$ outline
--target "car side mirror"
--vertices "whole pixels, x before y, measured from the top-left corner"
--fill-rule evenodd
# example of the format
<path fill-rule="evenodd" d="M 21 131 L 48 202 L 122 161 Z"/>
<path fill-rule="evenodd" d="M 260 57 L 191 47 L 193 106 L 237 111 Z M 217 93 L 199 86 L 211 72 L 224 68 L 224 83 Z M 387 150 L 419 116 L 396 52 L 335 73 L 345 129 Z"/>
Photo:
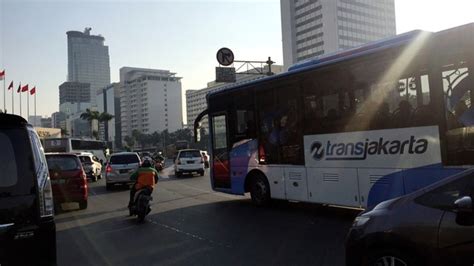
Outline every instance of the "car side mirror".
<path fill-rule="evenodd" d="M 454 202 L 455 210 L 459 213 L 471 213 L 473 212 L 472 199 L 470 196 L 465 196 L 463 197 L 458 199 Z"/>

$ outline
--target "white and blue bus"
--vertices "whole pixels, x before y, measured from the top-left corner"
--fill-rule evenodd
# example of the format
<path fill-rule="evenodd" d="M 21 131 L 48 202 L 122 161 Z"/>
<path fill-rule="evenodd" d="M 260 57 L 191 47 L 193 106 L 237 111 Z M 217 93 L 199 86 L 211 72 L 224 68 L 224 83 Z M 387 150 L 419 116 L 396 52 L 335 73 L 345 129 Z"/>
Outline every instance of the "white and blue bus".
<path fill-rule="evenodd" d="M 266 204 L 271 198 L 369 209 L 382 201 L 409 193 L 474 165 L 474 24 L 470 24 L 436 33 L 413 31 L 353 49 L 300 63 L 290 68 L 288 72 L 246 83 L 232 85 L 207 95 L 208 108 L 198 116 L 195 122 L 195 135 L 197 137 L 201 118 L 208 115 L 211 149 L 211 182 L 214 190 L 234 194 L 250 193 L 255 204 Z"/>
<path fill-rule="evenodd" d="M 74 153 L 89 152 L 93 154 L 97 157 L 104 162 L 106 162 L 109 151 L 108 150 L 107 142 L 99 140 L 86 139 L 63 137 L 65 138 L 46 138 L 42 140 L 45 152 L 61 152 Z"/>

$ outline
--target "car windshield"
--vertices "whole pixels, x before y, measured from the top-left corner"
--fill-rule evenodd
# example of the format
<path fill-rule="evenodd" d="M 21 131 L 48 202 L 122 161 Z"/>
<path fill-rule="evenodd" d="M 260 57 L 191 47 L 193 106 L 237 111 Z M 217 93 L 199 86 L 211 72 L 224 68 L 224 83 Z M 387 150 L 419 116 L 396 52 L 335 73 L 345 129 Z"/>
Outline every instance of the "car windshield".
<path fill-rule="evenodd" d="M 182 151 L 181 153 L 180 151 L 179 157 L 182 158 L 186 158 L 201 157 L 201 155 L 199 151 Z"/>
<path fill-rule="evenodd" d="M 76 170 L 80 169 L 80 165 L 78 163 L 76 158 L 72 156 L 55 156 L 47 155 L 46 158 L 49 170 L 56 171 L 69 171 Z"/>
<path fill-rule="evenodd" d="M 92 161 L 90 157 L 88 156 L 79 156 L 80 161 L 83 163 L 92 163 Z"/>
<path fill-rule="evenodd" d="M 474 215 L 464 190 L 448 187 L 423 199 L 422 204 L 407 199 L 433 184 L 474 166 L 474 0 L 23 0 L 0 0 L 0 115 L 13 114 L 28 131 L 26 135 L 17 127 L 0 133 L 0 266 L 12 264 L 25 265 L 325 265 L 474 265 Z M 30 263 L 3 261 L 4 246 L 18 249 L 18 259 L 38 253 L 41 258 Z M 35 219 L 28 218 L 15 208 L 4 212 L 3 207 L 13 201 L 20 205 L 35 204 Z M 57 245 L 38 239 L 48 232 L 54 235 Z M 11 228 L 1 217 L 20 216 Z M 40 145 L 29 146 L 30 142 L 41 142 L 48 159 L 45 164 Z M 49 208 L 55 210 L 53 219 L 43 217 Z M 461 259 L 466 250 L 471 254 L 467 264 Z M 47 230 L 37 224 L 55 222 Z M 398 213 L 395 207 L 413 203 Z M 56 262 L 41 261 L 56 254 Z M 30 240 L 41 245 L 25 247 Z M 8 124 L 0 121 L 0 130 Z M 433 259 L 435 263 L 416 259 Z"/>
<path fill-rule="evenodd" d="M 131 164 L 138 163 L 140 162 L 138 156 L 134 154 L 127 154 L 125 155 L 113 155 L 110 159 L 110 164 Z"/>

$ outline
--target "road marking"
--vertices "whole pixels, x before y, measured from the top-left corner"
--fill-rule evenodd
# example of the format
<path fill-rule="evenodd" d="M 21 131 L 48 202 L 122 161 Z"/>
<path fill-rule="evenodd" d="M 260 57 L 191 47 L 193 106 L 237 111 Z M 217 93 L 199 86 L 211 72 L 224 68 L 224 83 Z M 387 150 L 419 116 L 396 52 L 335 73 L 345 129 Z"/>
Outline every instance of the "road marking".
<path fill-rule="evenodd" d="M 114 229 L 110 230 L 102 231 L 101 234 L 105 234 L 117 232 L 129 229 L 130 228 L 134 228 L 137 226 L 135 225 L 132 225 L 128 226 L 121 228 Z"/>
<path fill-rule="evenodd" d="M 230 245 L 214 241 L 210 239 L 205 238 L 182 230 L 175 227 L 160 223 L 156 221 L 151 219 L 147 219 L 147 221 L 154 224 L 162 227 L 180 234 L 183 234 L 194 239 L 207 242 L 213 245 L 215 245 L 227 248 L 232 248 L 232 246 Z"/>

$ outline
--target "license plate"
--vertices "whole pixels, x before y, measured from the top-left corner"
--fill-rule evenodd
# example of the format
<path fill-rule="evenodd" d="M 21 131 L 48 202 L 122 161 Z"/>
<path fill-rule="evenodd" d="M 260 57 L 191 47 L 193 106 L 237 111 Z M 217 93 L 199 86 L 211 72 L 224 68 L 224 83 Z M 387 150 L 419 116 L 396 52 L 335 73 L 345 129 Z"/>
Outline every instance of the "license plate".
<path fill-rule="evenodd" d="M 193 164 L 195 162 L 191 160 L 192 161 L 187 161 L 188 164 Z"/>
<path fill-rule="evenodd" d="M 52 181 L 51 179 L 51 184 L 65 184 L 66 182 L 66 180 L 64 179 L 53 179 Z"/>
<path fill-rule="evenodd" d="M 131 170 L 129 169 L 122 169 L 118 171 L 121 173 L 127 173 Z"/>
<path fill-rule="evenodd" d="M 65 202 L 67 203 L 62 203 L 61 205 L 61 209 L 64 210 L 71 210 L 78 209 L 79 207 L 79 203 L 75 202 Z"/>

